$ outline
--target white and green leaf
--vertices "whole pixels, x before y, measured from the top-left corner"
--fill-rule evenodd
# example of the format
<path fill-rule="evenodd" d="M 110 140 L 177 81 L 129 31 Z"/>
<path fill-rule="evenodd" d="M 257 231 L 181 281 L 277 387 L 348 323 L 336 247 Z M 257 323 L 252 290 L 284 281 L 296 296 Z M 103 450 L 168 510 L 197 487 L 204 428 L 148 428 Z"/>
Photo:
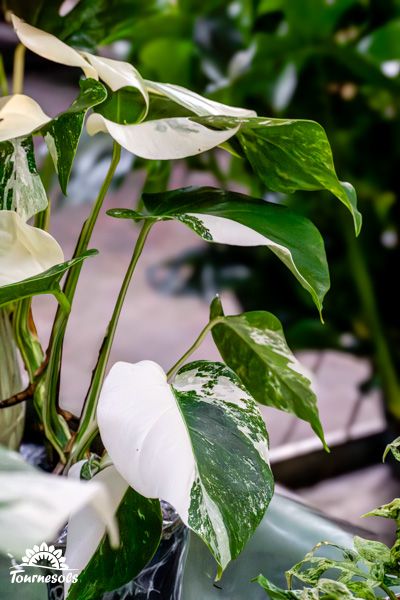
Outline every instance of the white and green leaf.
<path fill-rule="evenodd" d="M 91 504 L 108 531 L 113 546 L 118 545 L 118 533 L 109 495 L 105 486 L 99 482 L 82 482 L 48 474 L 31 467 L 16 453 L 0 447 L 0 553 L 10 553 L 19 559 L 27 548 L 31 548 L 34 544 L 40 544 L 44 541 L 53 541 L 71 514 L 79 510 L 87 504 Z"/>
<path fill-rule="evenodd" d="M 63 262 L 64 256 L 61 248 L 55 239 L 45 231 L 28 225 L 18 213 L 10 210 L 0 210 L 0 286 L 8 286 L 38 275 Z"/>
<path fill-rule="evenodd" d="M 307 219 L 282 206 L 236 193 L 206 187 L 204 188 L 184 188 L 158 194 L 143 194 L 143 201 L 148 213 L 142 214 L 125 209 L 115 209 L 108 212 L 115 217 L 138 219 L 142 218 L 175 219 L 185 224 L 206 241 L 239 246 L 266 246 L 286 265 L 300 283 L 311 295 L 319 311 L 321 311 L 323 299 L 330 286 L 329 273 L 323 240 L 317 228 Z"/>
<path fill-rule="evenodd" d="M 273 314 L 265 311 L 253 311 L 234 316 L 225 316 L 219 298 L 215 298 L 211 306 L 211 319 L 218 319 L 218 323 L 212 329 L 213 339 L 224 361 L 238 376 L 257 402 L 291 413 L 308 422 L 327 449 L 317 407 L 317 399 L 313 387 L 311 376 L 293 354 L 287 344 L 281 323 Z"/>
<path fill-rule="evenodd" d="M 238 131 L 237 127 L 220 130 L 214 130 L 200 124 L 196 123 L 185 117 L 159 119 L 147 121 L 138 124 L 128 125 L 119 124 L 106 118 L 99 114 L 92 114 L 87 121 L 87 130 L 90 136 L 102 132 L 109 133 L 113 139 L 130 152 L 142 158 L 156 160 L 162 160 L 179 159 L 199 154 L 218 146 L 233 136 Z"/>
<path fill-rule="evenodd" d="M 330 145 L 323 127 L 314 121 L 306 120 L 278 119 L 261 117 L 253 118 L 218 117 L 195 118 L 196 122 L 219 128 L 241 125 L 237 136 L 244 153 L 256 173 L 269 189 L 277 192 L 292 193 L 298 190 L 310 191 L 327 190 L 337 197 L 349 210 L 353 218 L 356 234 L 360 232 L 362 219 L 357 207 L 356 192 L 351 184 L 339 181 L 335 169 Z"/>
<path fill-rule="evenodd" d="M 137 364 L 119 363 L 114 365 L 105 381 L 98 405 L 97 418 L 102 440 L 115 466 L 126 481 L 143 496 L 167 500 L 174 506 L 184 522 L 204 540 L 218 563 L 218 575 L 239 554 L 253 533 L 265 512 L 273 493 L 273 480 L 268 461 L 268 438 L 264 423 L 256 404 L 232 371 L 222 364 L 202 361 L 188 365 L 179 371 L 172 385 L 168 385 L 166 375 L 159 365 L 150 361 L 143 361 Z"/>
<path fill-rule="evenodd" d="M 67 192 L 67 186 L 80 138 L 86 113 L 91 108 L 104 101 L 107 96 L 107 92 L 103 85 L 94 79 L 89 78 L 80 81 L 80 86 L 81 90 L 79 95 L 67 110 L 56 117 L 41 130 L 41 132 L 45 140 L 59 178 L 60 186 L 65 195 Z"/>
<path fill-rule="evenodd" d="M 152 557 L 159 543 L 162 529 L 162 519 L 159 501 L 145 498 L 133 490 L 118 473 L 114 466 L 109 466 L 95 475 L 92 480 L 105 486 L 110 496 L 112 509 L 116 515 L 119 531 L 120 543 L 118 548 L 113 549 L 110 545 L 104 524 L 91 505 L 86 506 L 72 516 L 68 524 L 67 544 L 65 558 L 70 569 L 75 569 L 79 577 L 76 583 L 64 585 L 68 600 L 95 600 L 125 584 L 139 573 Z"/>
<path fill-rule="evenodd" d="M 23 221 L 26 221 L 39 212 L 47 208 L 48 202 L 47 196 L 36 167 L 32 137 L 19 138 L 0 143 L 0 210 L 16 211 Z"/>

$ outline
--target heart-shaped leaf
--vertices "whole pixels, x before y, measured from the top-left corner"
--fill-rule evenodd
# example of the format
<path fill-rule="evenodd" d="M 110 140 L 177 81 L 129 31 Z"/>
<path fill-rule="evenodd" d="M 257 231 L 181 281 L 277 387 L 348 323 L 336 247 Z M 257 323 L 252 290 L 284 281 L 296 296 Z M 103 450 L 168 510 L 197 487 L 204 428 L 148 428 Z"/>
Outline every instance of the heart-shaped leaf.
<path fill-rule="evenodd" d="M 67 192 L 67 186 L 76 152 L 81 134 L 86 113 L 88 109 L 104 101 L 107 96 L 107 92 L 104 86 L 96 80 L 90 78 L 80 80 L 80 86 L 81 90 L 79 95 L 67 110 L 59 115 L 49 123 L 42 129 L 42 133 L 46 142 L 59 178 L 60 186 L 65 195 Z"/>
<path fill-rule="evenodd" d="M 330 285 L 328 268 L 323 241 L 319 231 L 308 219 L 293 212 L 285 207 L 241 194 L 208 188 L 189 188 L 179 189 L 164 193 L 143 195 L 143 202 L 151 218 L 177 219 L 192 229 L 206 241 L 241 246 L 266 246 L 280 258 L 302 285 L 311 295 L 320 312 L 323 299 Z M 115 217 L 139 219 L 147 216 L 125 209 L 114 209 L 107 213 Z"/>
<path fill-rule="evenodd" d="M 215 298 L 211 306 L 211 319 L 219 318 L 212 330 L 213 339 L 227 365 L 236 373 L 257 402 L 291 413 L 310 423 L 313 429 L 327 449 L 319 417 L 316 398 L 309 375 L 293 354 L 287 344 L 280 321 L 271 313 L 263 311 L 254 311 L 235 316 L 225 316 L 219 298 Z"/>
<path fill-rule="evenodd" d="M 95 600 L 127 583 L 135 577 L 151 559 L 159 544 L 162 528 L 162 519 L 159 501 L 145 498 L 133 490 L 119 474 L 114 467 L 110 466 L 96 474 L 91 481 L 102 483 L 109 492 L 118 523 L 120 543 L 118 548 L 112 548 L 106 535 L 104 525 L 92 507 L 88 506 L 73 515 L 68 524 L 67 545 L 65 559 L 70 569 L 75 569 L 79 574 L 77 582 L 72 584 L 67 595 L 68 600 Z"/>
<path fill-rule="evenodd" d="M 28 96 L 20 94 L 14 94 L 0 98 L 0 142 L 27 136 L 50 121 L 52 119 L 44 113 L 38 103 Z"/>
<path fill-rule="evenodd" d="M 172 386 L 168 385 L 165 373 L 155 362 L 143 361 L 136 364 L 118 363 L 112 368 L 104 384 L 98 406 L 97 417 L 102 440 L 115 466 L 127 482 L 142 495 L 153 498 L 163 498 L 173 505 L 185 523 L 203 539 L 217 561 L 219 576 L 231 559 L 237 557 L 262 519 L 273 493 L 273 480 L 268 461 L 268 438 L 264 423 L 255 402 L 244 388 L 235 374 L 226 365 L 201 361 L 187 365 L 178 372 Z"/>
<path fill-rule="evenodd" d="M 361 215 L 357 209 L 357 198 L 354 188 L 348 182 L 339 182 L 335 169 L 330 145 L 323 127 L 314 121 L 302 120 L 272 119 L 263 117 L 251 118 L 205 117 L 193 119 L 198 123 L 219 128 L 233 127 L 240 124 L 240 128 L 237 136 L 245 155 L 260 178 L 271 191 L 290 193 L 300 190 L 308 191 L 327 190 L 336 196 L 348 209 L 352 215 L 356 234 L 360 231 L 362 222 Z"/>
<path fill-rule="evenodd" d="M 48 202 L 46 193 L 36 167 L 32 136 L 4 142 L 0 144 L 0 210 L 16 211 L 23 221 L 30 219 L 33 215 L 47 208 Z"/>
<path fill-rule="evenodd" d="M 60 282 L 65 272 L 88 257 L 97 254 L 97 250 L 89 250 L 80 256 L 60 264 L 58 264 L 45 271 L 21 281 L 0 287 L 0 306 L 25 298 L 37 295 L 48 294 L 52 294 L 56 296 L 59 301 L 61 301 L 60 294 L 61 296 Z"/>

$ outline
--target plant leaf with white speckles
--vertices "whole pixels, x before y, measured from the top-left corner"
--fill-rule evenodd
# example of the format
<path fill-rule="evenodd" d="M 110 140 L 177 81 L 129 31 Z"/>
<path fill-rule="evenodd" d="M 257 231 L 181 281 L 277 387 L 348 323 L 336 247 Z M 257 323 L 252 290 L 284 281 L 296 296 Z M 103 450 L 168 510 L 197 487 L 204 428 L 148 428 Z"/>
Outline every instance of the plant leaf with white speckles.
<path fill-rule="evenodd" d="M 65 558 L 70 569 L 77 569 L 78 581 L 70 586 L 66 585 L 67 596 L 67 600 L 95 600 L 127 583 L 135 577 L 151 559 L 159 544 L 162 528 L 162 519 L 159 501 L 145 498 L 133 490 L 118 473 L 113 465 L 97 473 L 91 480 L 103 484 L 109 492 L 119 527 L 120 543 L 118 548 L 111 548 L 104 526 L 95 511 L 89 506 L 82 509 L 71 518 L 68 524 L 67 544 Z"/>
<path fill-rule="evenodd" d="M 84 119 L 88 109 L 104 101 L 107 96 L 107 92 L 104 86 L 96 80 L 88 78 L 80 81 L 80 86 L 81 90 L 79 95 L 67 110 L 56 117 L 41 130 L 43 136 L 46 142 L 56 170 L 58 174 L 60 185 L 64 194 L 67 194 L 67 186 L 76 152 L 83 127 Z"/>
<path fill-rule="evenodd" d="M 32 137 L 20 138 L 0 143 L 0 210 L 6 210 L 15 211 L 25 221 L 47 207 L 48 201 L 46 193 L 36 167 Z"/>
<path fill-rule="evenodd" d="M 268 438 L 264 423 L 256 404 L 232 370 L 222 364 L 200 361 L 187 365 L 179 371 L 170 387 L 164 372 L 155 362 L 143 361 L 137 364 L 119 363 L 113 366 L 105 382 L 99 401 L 97 416 L 101 438 L 115 466 L 126 481 L 143 496 L 165 499 L 174 506 L 185 524 L 198 534 L 208 546 L 217 562 L 219 576 L 230 560 L 237 557 L 262 519 L 273 493 L 273 480 L 268 461 Z"/>
<path fill-rule="evenodd" d="M 308 422 L 327 449 L 317 407 L 317 399 L 312 386 L 311 376 L 293 354 L 287 344 L 280 321 L 271 313 L 264 311 L 254 311 L 235 316 L 225 316 L 218 297 L 211 304 L 211 318 L 219 317 L 222 319 L 212 330 L 213 339 L 227 365 L 233 369 L 257 402 L 291 413 Z"/>
<path fill-rule="evenodd" d="M 203 117 L 194 120 L 205 125 L 219 127 L 233 127 L 240 123 L 240 129 L 237 136 L 245 154 L 258 176 L 272 191 L 290 193 L 300 190 L 308 191 L 327 190 L 336 196 L 349 210 L 353 218 L 356 235 L 360 231 L 362 219 L 357 207 L 356 192 L 350 183 L 339 181 L 335 169 L 330 145 L 323 127 L 314 121 L 306 120 L 273 119 L 262 117 L 255 118 Z"/>
<path fill-rule="evenodd" d="M 311 295 L 319 311 L 321 311 L 323 299 L 330 285 L 329 272 L 322 238 L 317 228 L 306 218 L 282 206 L 236 193 L 206 187 L 202 188 L 185 188 L 157 194 L 143 194 L 143 201 L 150 217 L 179 220 L 192 229 L 206 241 L 241 246 L 266 246 L 287 266 L 300 283 Z M 141 219 L 140 215 L 126 209 L 114 209 L 109 211 L 110 215 L 123 218 Z"/>

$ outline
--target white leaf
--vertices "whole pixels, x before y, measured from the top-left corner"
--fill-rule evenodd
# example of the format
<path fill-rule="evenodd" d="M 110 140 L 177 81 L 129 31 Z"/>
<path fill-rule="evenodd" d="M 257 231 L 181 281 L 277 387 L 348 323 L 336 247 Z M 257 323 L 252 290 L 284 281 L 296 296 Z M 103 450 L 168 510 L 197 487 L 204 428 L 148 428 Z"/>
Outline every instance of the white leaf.
<path fill-rule="evenodd" d="M 156 93 L 167 97 L 173 101 L 193 112 L 199 116 L 215 116 L 248 117 L 252 117 L 257 116 L 256 112 L 251 110 L 231 106 L 207 99 L 192 91 L 183 87 L 177 85 L 160 83 L 147 80 L 145 82 L 149 92 Z"/>
<path fill-rule="evenodd" d="M 7 96 L 0 98 L 0 142 L 2 142 L 23 136 L 27 136 L 49 122 L 52 119 L 44 113 L 38 103 L 28 96 L 19 94 Z"/>
<path fill-rule="evenodd" d="M 44 473 L 30 466 L 16 453 L 0 448 L 0 552 L 10 553 L 16 557 L 21 557 L 25 550 L 44 541 L 53 541 L 71 514 L 79 510 L 88 503 L 92 504 L 101 515 L 109 531 L 111 531 L 114 539 L 117 535 L 112 503 L 106 487 L 100 482 L 83 482 Z"/>
<path fill-rule="evenodd" d="M 0 210 L 0 286 L 18 282 L 43 272 L 64 261 L 63 251 L 55 239 L 47 232 L 29 225 L 14 211 Z"/>
<path fill-rule="evenodd" d="M 312 292 L 312 287 L 308 281 L 299 270 L 294 260 L 290 249 L 283 245 L 281 245 L 251 228 L 236 221 L 219 216 L 193 213 L 187 213 L 188 218 L 187 223 L 190 227 L 190 219 L 195 219 L 194 223 L 203 227 L 205 234 L 204 239 L 213 242 L 237 246 L 246 246 L 250 247 L 259 246 L 266 246 L 279 257 L 282 261 L 292 272 L 306 289 Z M 185 218 L 180 219 L 185 223 Z"/>
<path fill-rule="evenodd" d="M 212 130 L 187 118 L 170 118 L 147 121 L 136 125 L 121 125 L 111 121 L 98 114 L 91 114 L 86 124 L 89 135 L 94 135 L 100 131 L 109 133 L 113 139 L 130 152 L 142 158 L 158 160 L 178 159 L 199 154 L 217 146 L 223 143 L 237 133 L 239 126 L 225 130 Z"/>
<path fill-rule="evenodd" d="M 65 559 L 70 569 L 76 569 L 77 575 L 84 569 L 94 554 L 106 531 L 105 523 L 93 505 L 87 505 L 71 516 L 68 525 L 68 529 Z M 120 476 L 114 466 L 110 466 L 96 474 L 90 481 L 96 484 L 100 484 L 107 489 L 109 496 L 109 503 L 108 508 L 114 516 L 129 486 L 125 480 Z M 79 480 L 79 474 L 83 463 L 78 463 L 69 471 L 69 476 L 75 477 L 75 474 Z M 65 587 L 65 596 L 71 584 L 66 582 Z"/>
<path fill-rule="evenodd" d="M 268 460 L 268 442 L 264 423 L 255 402 L 244 389 L 236 375 L 225 365 L 200 361 L 186 366 L 179 371 L 172 386 L 168 385 L 166 376 L 160 366 L 150 361 L 143 361 L 136 364 L 118 363 L 112 368 L 104 384 L 98 404 L 97 419 L 102 440 L 115 466 L 126 481 L 143 496 L 164 499 L 173 505 L 183 521 L 204 540 L 219 564 L 219 576 L 230 560 L 239 554 L 259 523 L 272 496 L 273 482 Z"/>
<path fill-rule="evenodd" d="M 37 28 L 26 23 L 15 15 L 11 15 L 12 23 L 15 31 L 20 41 L 26 48 L 48 60 L 62 64 L 67 66 L 78 67 L 82 69 L 87 77 L 98 78 L 96 70 L 86 61 L 80 53 L 51 34 Z"/>
<path fill-rule="evenodd" d="M 89 62 L 96 71 L 100 79 L 110 87 L 113 92 L 125 87 L 134 87 L 140 91 L 145 101 L 147 113 L 149 102 L 149 96 L 143 79 L 138 71 L 129 63 L 93 55 L 83 51 L 82 54 Z"/>

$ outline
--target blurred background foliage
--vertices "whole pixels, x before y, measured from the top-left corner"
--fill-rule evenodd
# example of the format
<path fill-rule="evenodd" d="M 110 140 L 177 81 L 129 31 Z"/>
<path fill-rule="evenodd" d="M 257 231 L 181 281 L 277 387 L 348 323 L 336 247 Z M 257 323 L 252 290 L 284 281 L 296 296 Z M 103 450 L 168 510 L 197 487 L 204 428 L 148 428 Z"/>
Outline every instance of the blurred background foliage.
<path fill-rule="evenodd" d="M 208 299 L 221 288 L 233 289 L 244 309 L 264 308 L 282 319 L 291 348 L 334 348 L 370 358 L 374 373 L 364 387 L 381 386 L 390 413 L 400 422 L 400 319 L 397 313 L 400 297 L 395 285 L 399 260 L 399 187 L 400 129 L 399 110 L 400 88 L 400 0 L 235 0 L 231 3 L 214 0 L 149 1 L 144 3 L 137 0 L 86 0 L 63 2 L 4 0 L 4 6 L 74 45 L 91 49 L 100 45 L 115 56 L 131 61 L 145 78 L 182 85 L 221 102 L 251 108 L 268 117 L 314 119 L 326 128 L 339 176 L 355 185 L 365 222 L 360 237 L 354 241 L 351 222 L 343 207 L 323 193 L 284 195 L 270 193 L 251 173 L 244 161 L 215 152 L 187 160 L 190 169 L 211 172 L 221 187 L 249 191 L 254 195 L 289 204 L 315 221 L 325 239 L 334 293 L 328 294 L 324 314 L 326 324 L 322 326 L 306 293 L 289 278 L 263 249 L 247 249 L 206 245 L 150 272 L 152 283 L 170 294 L 198 293 Z M 166 162 L 149 163 L 145 191 L 161 191 L 169 185 L 170 165 Z M 141 160 L 127 161 L 121 174 L 144 167 Z M 79 172 L 76 168 L 69 195 L 79 186 Z"/>

